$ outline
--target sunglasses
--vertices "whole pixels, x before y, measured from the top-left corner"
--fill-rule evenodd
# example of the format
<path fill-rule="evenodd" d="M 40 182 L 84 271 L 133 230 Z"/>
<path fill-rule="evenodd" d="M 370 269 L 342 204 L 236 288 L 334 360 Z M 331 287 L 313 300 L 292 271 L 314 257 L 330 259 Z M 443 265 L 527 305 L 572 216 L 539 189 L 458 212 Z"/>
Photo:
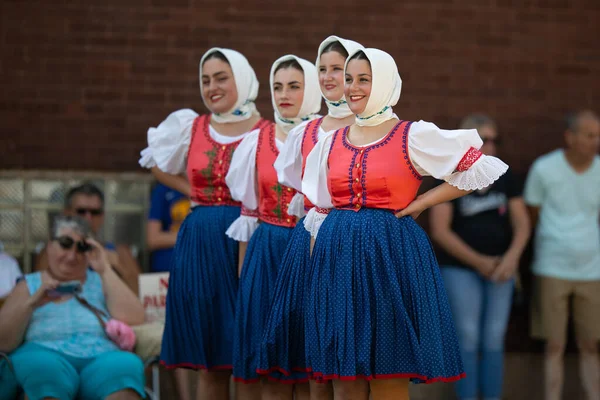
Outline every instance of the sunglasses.
<path fill-rule="evenodd" d="M 79 216 L 84 216 L 88 214 L 88 213 L 92 215 L 93 216 L 99 216 L 103 214 L 103 209 L 99 208 L 98 209 L 90 208 L 76 208 L 75 211 Z"/>
<path fill-rule="evenodd" d="M 501 144 L 501 140 L 498 138 L 481 138 L 483 144 L 488 143 L 488 142 L 493 143 L 497 145 L 499 145 Z"/>
<path fill-rule="evenodd" d="M 75 244 L 76 248 L 77 253 L 84 253 L 89 251 L 93 248 L 91 245 L 83 240 L 77 242 L 72 238 L 68 236 L 61 236 L 55 239 L 63 250 L 68 250 L 72 249 Z"/>

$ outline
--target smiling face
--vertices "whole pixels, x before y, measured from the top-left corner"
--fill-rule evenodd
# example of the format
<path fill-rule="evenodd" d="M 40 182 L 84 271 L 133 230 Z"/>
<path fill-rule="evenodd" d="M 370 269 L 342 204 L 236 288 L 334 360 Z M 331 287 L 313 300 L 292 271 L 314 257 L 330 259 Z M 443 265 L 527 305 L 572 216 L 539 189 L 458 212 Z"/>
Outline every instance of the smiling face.
<path fill-rule="evenodd" d="M 279 69 L 274 75 L 273 82 L 273 93 L 275 104 L 280 115 L 284 118 L 293 118 L 297 117 L 301 108 L 304 96 L 305 81 L 303 72 L 293 67 Z"/>
<path fill-rule="evenodd" d="M 224 113 L 233 109 L 238 99 L 238 95 L 235 81 L 231 67 L 228 63 L 218 58 L 209 58 L 204 63 L 202 67 L 202 94 L 208 108 L 214 113 Z"/>
<path fill-rule="evenodd" d="M 370 96 L 372 85 L 372 73 L 370 64 L 367 60 L 359 59 L 354 59 L 349 61 L 346 69 L 345 80 L 345 94 L 349 107 L 354 114 L 361 114 L 366 108 Z"/>
<path fill-rule="evenodd" d="M 321 55 L 319 62 L 319 82 L 321 90 L 326 99 L 330 101 L 339 101 L 344 96 L 344 71 L 345 57 L 337 51 L 329 51 Z"/>

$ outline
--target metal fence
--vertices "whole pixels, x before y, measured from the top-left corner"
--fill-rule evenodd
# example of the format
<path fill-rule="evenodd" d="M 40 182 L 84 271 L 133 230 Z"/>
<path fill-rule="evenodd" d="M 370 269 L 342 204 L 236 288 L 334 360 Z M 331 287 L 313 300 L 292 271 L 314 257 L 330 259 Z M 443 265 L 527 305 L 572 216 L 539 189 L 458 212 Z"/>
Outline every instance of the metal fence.
<path fill-rule="evenodd" d="M 17 258 L 24 273 L 31 272 L 36 254 L 48 239 L 50 224 L 53 216 L 61 212 L 64 205 L 64 197 L 69 188 L 83 182 L 92 182 L 105 192 L 105 223 L 99 238 L 106 241 L 131 245 L 144 270 L 148 271 L 148 254 L 146 250 L 145 233 L 151 187 L 154 181 L 151 174 L 133 173 L 108 173 L 69 171 L 26 171 L 0 170 L 0 239 L 6 252 Z"/>

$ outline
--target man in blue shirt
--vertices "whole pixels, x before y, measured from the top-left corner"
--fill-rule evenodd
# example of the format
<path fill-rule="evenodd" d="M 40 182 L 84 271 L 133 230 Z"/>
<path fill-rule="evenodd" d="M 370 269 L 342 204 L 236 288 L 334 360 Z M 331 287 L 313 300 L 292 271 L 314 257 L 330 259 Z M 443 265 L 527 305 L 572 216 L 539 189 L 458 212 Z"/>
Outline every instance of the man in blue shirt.
<path fill-rule="evenodd" d="M 158 182 L 152 190 L 150 207 L 147 226 L 147 247 L 151 252 L 151 272 L 162 272 L 170 270 L 171 260 L 179 228 L 191 208 L 189 200 L 185 195 Z M 178 398 L 182 400 L 188 400 L 192 398 L 189 391 L 190 383 L 193 373 L 189 370 L 179 368 L 174 371 L 175 382 L 177 386 Z"/>
<path fill-rule="evenodd" d="M 181 224 L 189 212 L 190 208 L 190 202 L 183 194 L 168 187 L 158 182 L 152 191 L 150 207 L 147 226 L 147 241 L 148 249 L 152 251 L 151 260 L 151 270 L 154 272 L 160 272 L 169 271 L 170 267 L 172 254 L 176 241 L 179 228 Z"/>

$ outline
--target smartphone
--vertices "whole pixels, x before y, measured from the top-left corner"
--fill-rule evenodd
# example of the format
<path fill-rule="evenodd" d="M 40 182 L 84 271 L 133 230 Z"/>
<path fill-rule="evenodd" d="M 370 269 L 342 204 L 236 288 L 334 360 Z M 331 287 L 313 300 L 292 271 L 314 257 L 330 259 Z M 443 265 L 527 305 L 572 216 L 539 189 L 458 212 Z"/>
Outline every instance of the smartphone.
<path fill-rule="evenodd" d="M 69 281 L 61 283 L 54 289 L 50 292 L 54 295 L 74 295 L 82 293 L 82 286 L 80 281 Z"/>

